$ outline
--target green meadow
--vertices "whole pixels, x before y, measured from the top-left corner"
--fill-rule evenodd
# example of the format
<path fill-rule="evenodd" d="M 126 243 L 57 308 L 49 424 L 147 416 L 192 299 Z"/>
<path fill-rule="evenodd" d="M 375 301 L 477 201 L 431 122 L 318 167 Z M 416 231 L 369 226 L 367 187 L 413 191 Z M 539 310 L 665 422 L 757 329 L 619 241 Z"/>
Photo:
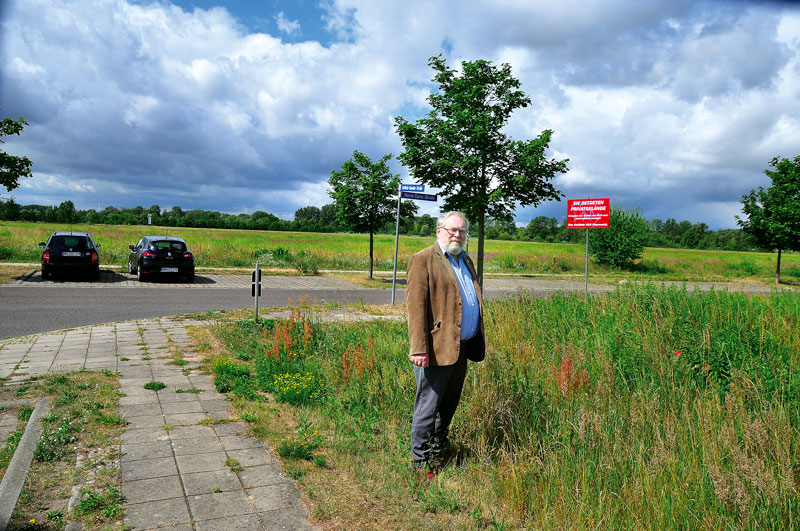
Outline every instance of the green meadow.
<path fill-rule="evenodd" d="M 184 238 L 195 255 L 198 267 L 253 267 L 257 258 L 263 267 L 296 268 L 303 272 L 313 272 L 320 269 L 359 271 L 368 270 L 369 236 L 365 234 L 284 232 L 114 225 L 66 225 L 16 222 L 0 222 L 0 262 L 38 262 L 40 258 L 39 242 L 44 241 L 53 230 L 89 231 L 102 246 L 100 254 L 101 264 L 123 266 L 127 263 L 128 245 L 136 243 L 141 236 L 152 234 L 165 234 Z M 769 253 L 647 248 L 642 259 L 633 270 L 622 272 L 590 263 L 590 273 L 593 277 L 701 281 L 713 281 L 746 279 L 769 283 L 774 282 L 776 253 Z M 556 244 L 514 241 L 488 240 L 485 245 L 485 273 L 532 275 L 583 275 L 586 248 L 580 244 Z M 394 235 L 376 235 L 374 239 L 376 271 L 391 271 L 393 266 Z M 433 239 L 413 236 L 401 236 L 398 251 L 398 270 L 404 271 L 409 258 L 417 251 L 432 243 Z M 782 281 L 792 284 L 800 283 L 800 253 L 782 253 Z M 473 257 L 477 241 L 471 243 Z"/>
<path fill-rule="evenodd" d="M 287 320 L 222 322 L 214 331 L 216 347 L 208 360 L 219 390 L 230 393 L 253 434 L 273 444 L 288 475 L 298 481 L 313 504 L 313 517 L 324 526 L 364 529 L 797 529 L 800 519 L 800 297 L 787 291 L 764 297 L 721 291 L 695 293 L 650 285 L 589 298 L 561 295 L 539 300 L 524 296 L 488 302 L 485 309 L 488 351 L 486 362 L 470 365 L 461 404 L 452 425 L 453 456 L 442 463 L 434 480 L 420 482 L 409 468 L 409 436 L 414 387 L 404 320 L 331 324 L 318 321 L 310 307 Z"/>

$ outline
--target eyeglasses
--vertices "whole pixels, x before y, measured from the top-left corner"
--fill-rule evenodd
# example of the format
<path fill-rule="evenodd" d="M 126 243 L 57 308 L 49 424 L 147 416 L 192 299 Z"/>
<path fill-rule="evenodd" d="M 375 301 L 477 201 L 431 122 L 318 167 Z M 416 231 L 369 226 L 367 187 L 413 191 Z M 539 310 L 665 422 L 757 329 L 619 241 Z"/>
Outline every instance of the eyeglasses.
<path fill-rule="evenodd" d="M 445 230 L 452 236 L 458 236 L 469 237 L 469 232 L 465 229 L 454 229 L 446 227 L 439 227 Z"/>

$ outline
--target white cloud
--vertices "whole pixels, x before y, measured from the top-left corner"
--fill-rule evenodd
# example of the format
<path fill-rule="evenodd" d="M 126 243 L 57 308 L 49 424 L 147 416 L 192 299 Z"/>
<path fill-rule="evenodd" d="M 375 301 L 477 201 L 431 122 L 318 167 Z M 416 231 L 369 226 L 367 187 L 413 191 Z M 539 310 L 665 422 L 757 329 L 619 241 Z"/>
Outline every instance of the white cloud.
<path fill-rule="evenodd" d="M 616 204 L 643 208 L 646 217 L 684 217 L 716 227 L 733 226 L 741 194 L 764 182 L 763 170 L 774 155 L 793 157 L 800 142 L 800 16 L 796 10 L 774 8 L 770 3 L 693 1 L 571 0 L 557 3 L 508 0 L 496 3 L 334 0 L 322 5 L 328 28 L 339 37 L 333 44 L 283 42 L 280 35 L 247 32 L 227 9 L 183 11 L 167 2 L 132 4 L 124 0 L 11 0 L 2 28 L 2 80 L 0 94 L 4 115 L 25 116 L 31 126 L 3 147 L 34 159 L 34 177 L 14 193 L 18 202 L 58 202 L 69 197 L 80 207 L 94 208 L 99 195 L 104 203 L 128 206 L 157 202 L 225 211 L 267 210 L 287 218 L 299 207 L 330 202 L 324 191 L 328 175 L 357 149 L 375 158 L 402 150 L 393 126 L 394 115 L 413 120 L 426 112 L 432 74 L 427 58 L 444 51 L 451 68 L 477 58 L 509 63 L 534 104 L 516 113 L 507 129 L 516 139 L 532 138 L 548 127 L 554 130 L 550 156 L 570 159 L 570 172 L 556 181 L 567 195 L 611 196 Z M 306 23 L 279 12 L 272 15 L 282 35 L 298 35 Z M 518 211 L 522 223 L 536 213 L 528 208 Z M 560 212 L 560 204 L 541 206 L 540 212 Z M 406 174 L 395 162 L 392 170 Z"/>
<path fill-rule="evenodd" d="M 282 11 L 277 14 L 275 18 L 276 23 L 280 31 L 289 35 L 293 35 L 299 33 L 300 29 L 300 23 L 296 20 L 288 20 Z"/>

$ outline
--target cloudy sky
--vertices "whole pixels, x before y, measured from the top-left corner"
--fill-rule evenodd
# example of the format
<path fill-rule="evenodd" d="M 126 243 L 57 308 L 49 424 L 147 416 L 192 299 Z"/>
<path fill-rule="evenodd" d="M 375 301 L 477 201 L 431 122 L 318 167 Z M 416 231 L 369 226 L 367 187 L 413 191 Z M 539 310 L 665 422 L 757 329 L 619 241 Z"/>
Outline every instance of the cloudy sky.
<path fill-rule="evenodd" d="M 349 0 L 1 0 L 0 115 L 29 121 L 21 137 L 7 137 L 2 149 L 34 160 L 34 176 L 10 194 L 20 203 L 57 204 L 69 198 L 81 209 L 159 204 L 237 213 L 265 210 L 289 220 L 300 206 L 328 204 L 328 175 L 357 149 L 374 158 L 403 151 L 393 124 L 396 115 L 413 121 L 428 112 L 426 97 L 435 88 L 427 59 L 442 52 L 452 68 L 467 60 L 484 59 L 510 65 L 534 103 L 514 115 L 506 130 L 514 139 L 532 139 L 544 129 L 554 130 L 549 157 L 568 158 L 570 170 L 554 182 L 567 198 L 610 197 L 612 204 L 641 209 L 645 217 L 705 222 L 713 229 L 734 227 L 742 194 L 769 181 L 762 173 L 772 158 L 800 155 L 800 7 L 797 2 L 715 0 L 497 0 L 489 1 Z M 517 223 L 524 224 L 537 215 L 566 216 L 566 200 L 517 209 Z M 420 202 L 421 212 L 439 213 L 435 204 Z M 405 169 L 395 160 L 393 170 L 411 182 Z"/>

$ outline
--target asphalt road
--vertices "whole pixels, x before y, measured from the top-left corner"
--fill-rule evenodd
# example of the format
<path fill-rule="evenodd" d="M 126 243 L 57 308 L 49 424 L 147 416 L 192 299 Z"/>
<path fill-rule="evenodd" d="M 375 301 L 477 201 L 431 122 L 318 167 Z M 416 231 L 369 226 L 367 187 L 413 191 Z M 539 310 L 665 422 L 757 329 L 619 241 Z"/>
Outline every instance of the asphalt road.
<path fill-rule="evenodd" d="M 134 276 L 126 273 L 102 270 L 100 279 L 94 283 L 69 280 L 43 281 L 37 269 L 11 284 L 0 285 L 0 340 L 61 329 L 134 319 L 177 315 L 217 310 L 253 308 L 249 275 L 198 275 L 193 284 L 174 284 L 169 281 L 139 283 Z M 367 289 L 331 277 L 265 276 L 262 280 L 263 289 L 259 302 L 259 308 L 280 307 L 299 303 L 304 299 L 311 303 L 334 302 L 344 304 L 362 301 L 374 304 L 387 304 L 391 302 L 391 289 Z M 584 283 L 578 280 L 506 279 L 487 279 L 484 286 L 484 299 L 509 296 L 522 290 L 530 296 L 546 297 L 558 291 L 584 293 Z M 721 283 L 715 287 L 750 293 L 768 294 L 773 287 L 745 284 Z M 612 290 L 613 286 L 589 286 L 589 292 L 596 293 Z M 709 290 L 713 283 L 692 283 L 691 289 Z M 401 305 L 405 299 L 404 289 L 397 288 L 396 302 Z M 403 286 L 404 281 L 398 281 L 398 286 Z"/>
<path fill-rule="evenodd" d="M 116 287 L 91 287 L 54 285 L 53 287 L 28 287 L 0 286 L 0 340 L 49 331 L 132 319 L 174 315 L 214 310 L 253 308 L 253 301 L 249 289 L 218 288 L 188 289 L 184 288 L 158 287 L 120 288 Z M 327 302 L 349 303 L 361 300 L 375 304 L 386 304 L 391 302 L 391 292 L 386 290 L 324 290 L 264 289 L 259 300 L 259 308 L 287 306 L 290 299 L 296 304 L 304 297 L 320 304 Z M 398 291 L 397 300 L 403 302 L 404 293 Z"/>

